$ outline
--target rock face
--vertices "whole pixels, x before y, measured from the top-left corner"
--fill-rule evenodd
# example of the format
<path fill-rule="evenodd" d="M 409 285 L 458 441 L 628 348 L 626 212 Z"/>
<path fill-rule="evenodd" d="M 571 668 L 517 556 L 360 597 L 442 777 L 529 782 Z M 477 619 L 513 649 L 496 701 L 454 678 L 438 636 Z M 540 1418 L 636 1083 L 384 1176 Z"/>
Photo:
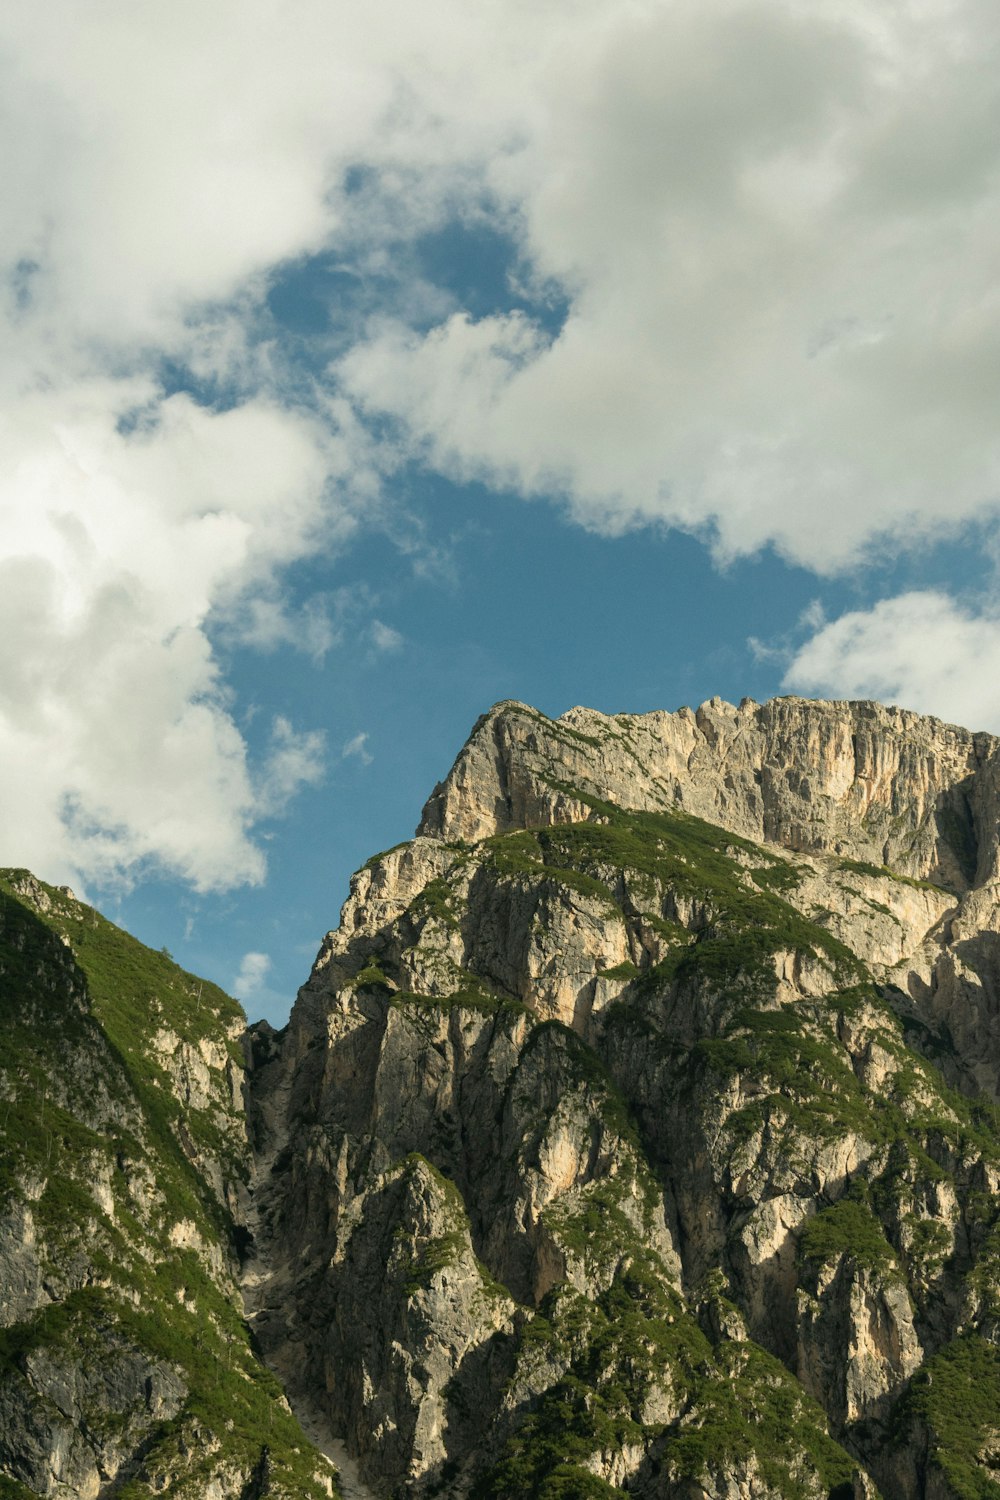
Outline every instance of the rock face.
<path fill-rule="evenodd" d="M 436 788 L 425 808 L 419 832 L 446 839 L 476 840 L 513 829 L 576 821 L 588 817 L 594 796 L 628 810 L 655 811 L 678 807 L 745 837 L 803 851 L 825 850 L 891 867 L 896 872 L 961 888 L 997 876 L 998 752 L 1000 741 L 908 712 L 868 702 L 821 703 L 785 697 L 760 705 L 746 699 L 736 708 L 716 698 L 694 710 L 611 716 L 576 707 L 554 722 L 519 702 L 502 702 L 478 722 L 447 779 Z"/>
<path fill-rule="evenodd" d="M 966 1500 L 1000 1493 L 1000 950 L 997 741 L 878 705 L 782 701 L 628 717 L 575 709 L 557 721 L 510 702 L 486 714 L 426 806 L 417 837 L 362 868 L 283 1032 L 256 1025 L 235 1052 L 236 1010 L 170 966 L 122 1000 L 122 974 L 89 949 L 89 909 L 21 874 L 6 883 L 10 929 L 2 948 L 20 1036 L 2 1088 L 18 1120 L 0 1225 L 7 1342 L 0 1343 L 0 1496 L 206 1495 L 218 1500 L 321 1493 L 325 1475 L 260 1356 L 323 1446 L 346 1442 L 369 1496 L 679 1500 Z M 29 1040 L 58 996 L 67 1065 L 55 1069 Z M 212 1350 L 208 1365 L 181 1352 L 195 1337 Z M 66 1232 L 64 1202 L 87 1233 Z"/>

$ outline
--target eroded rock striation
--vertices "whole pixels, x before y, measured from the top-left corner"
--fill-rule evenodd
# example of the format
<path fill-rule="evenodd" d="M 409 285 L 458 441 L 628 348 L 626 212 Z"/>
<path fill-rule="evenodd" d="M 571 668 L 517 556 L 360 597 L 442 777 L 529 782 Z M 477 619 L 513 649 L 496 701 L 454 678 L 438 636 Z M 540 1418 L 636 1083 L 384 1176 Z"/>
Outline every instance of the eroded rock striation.
<path fill-rule="evenodd" d="M 1000 1493 L 1000 1049 L 997 740 L 879 705 L 782 700 L 633 716 L 574 710 L 555 721 L 520 703 L 499 704 L 481 720 L 426 806 L 416 838 L 364 866 L 282 1033 L 259 1024 L 234 1048 L 238 1017 L 220 994 L 194 1007 L 195 982 L 171 967 L 127 994 L 87 948 L 88 909 L 22 875 L 6 884 L 13 917 L 48 933 L 45 964 L 6 968 L 26 996 L 28 1032 L 41 1010 L 35 975 L 82 1026 L 69 1069 L 22 1061 L 20 1079 L 53 1079 L 64 1144 L 49 1146 L 11 1069 L 4 1087 L 30 1140 L 9 1177 L 0 1231 L 9 1330 L 0 1389 L 0 1468 L 15 1495 L 211 1494 L 218 1500 L 321 1492 L 330 1474 L 279 1396 L 271 1370 L 321 1446 L 344 1443 L 358 1469 L 353 1493 L 480 1500 L 632 1496 L 656 1500 L 965 1500 Z M 153 1332 L 178 1321 L 230 1368 L 221 1403 L 205 1395 L 205 1367 Z M 88 1232 L 59 1236 L 53 1195 L 69 1191 Z"/>

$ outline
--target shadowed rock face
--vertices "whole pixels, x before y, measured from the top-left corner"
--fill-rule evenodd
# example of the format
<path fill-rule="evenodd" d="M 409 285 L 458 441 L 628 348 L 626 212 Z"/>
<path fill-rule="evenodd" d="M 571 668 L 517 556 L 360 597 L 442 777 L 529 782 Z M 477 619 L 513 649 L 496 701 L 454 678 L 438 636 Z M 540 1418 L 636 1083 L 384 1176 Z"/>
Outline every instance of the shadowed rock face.
<path fill-rule="evenodd" d="M 747 1497 L 956 1497 L 987 1481 L 1000 1383 L 999 1145 L 991 1105 L 973 1103 L 978 1090 L 998 1091 L 996 741 L 875 704 L 713 703 L 691 713 L 606 716 L 578 708 L 554 722 L 521 704 L 500 704 L 482 719 L 425 808 L 417 837 L 360 870 L 282 1037 L 266 1039 L 250 1089 L 260 1174 L 255 1326 L 269 1357 L 294 1387 L 321 1396 L 333 1431 L 345 1434 L 373 1491 L 383 1495 Z"/>

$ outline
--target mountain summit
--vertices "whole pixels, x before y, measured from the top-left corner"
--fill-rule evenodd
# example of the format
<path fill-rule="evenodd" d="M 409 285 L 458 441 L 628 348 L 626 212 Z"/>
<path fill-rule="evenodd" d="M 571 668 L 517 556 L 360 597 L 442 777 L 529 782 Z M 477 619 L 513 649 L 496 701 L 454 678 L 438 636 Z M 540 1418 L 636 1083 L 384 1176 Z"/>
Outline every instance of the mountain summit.
<path fill-rule="evenodd" d="M 761 705 L 746 698 L 737 708 L 716 698 L 696 709 L 608 716 L 579 706 L 553 721 L 522 703 L 501 702 L 479 720 L 450 773 L 428 800 L 418 833 L 445 838 L 479 839 L 514 829 L 589 819 L 595 798 L 632 811 L 684 810 L 747 838 L 775 843 L 793 850 L 834 852 L 874 861 L 918 878 L 939 879 L 959 889 L 997 874 L 997 819 L 1000 802 L 1000 740 L 872 702 L 825 702 L 783 697 Z M 980 846 L 987 864 L 979 869 Z"/>
<path fill-rule="evenodd" d="M 876 704 L 783 699 L 634 716 L 573 709 L 557 721 L 510 701 L 485 714 L 425 808 L 416 838 L 364 866 L 282 1033 L 260 1023 L 239 1041 L 231 1003 L 130 940 L 68 896 L 15 871 L 4 882 L 4 1177 L 0 1496 L 248 1499 L 321 1493 L 337 1482 L 317 1447 L 352 1456 L 352 1494 L 559 1500 L 627 1495 L 659 1500 L 966 1500 L 1000 1494 L 1000 1039 L 998 1035 L 998 740 Z"/>

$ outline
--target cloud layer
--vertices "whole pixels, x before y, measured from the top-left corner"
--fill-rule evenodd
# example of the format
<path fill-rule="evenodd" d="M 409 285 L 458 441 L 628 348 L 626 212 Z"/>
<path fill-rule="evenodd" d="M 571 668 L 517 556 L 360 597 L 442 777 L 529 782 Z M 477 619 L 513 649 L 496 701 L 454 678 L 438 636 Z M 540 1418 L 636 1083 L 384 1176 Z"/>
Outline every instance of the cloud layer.
<path fill-rule="evenodd" d="M 264 860 L 249 834 L 253 824 L 321 771 L 317 736 L 277 720 L 262 763 L 252 765 L 206 632 L 208 618 L 255 589 L 268 589 L 277 566 L 300 551 L 323 516 L 329 514 L 327 435 L 302 419 L 256 398 L 226 412 L 213 412 L 180 395 L 157 401 L 155 420 L 121 431 L 122 402 L 137 395 L 134 382 L 117 382 L 113 390 L 82 381 L 11 397 L 1 449 L 2 537 L 0 544 L 0 762 L 5 768 L 0 799 L 7 857 L 31 863 L 56 877 L 110 880 L 156 864 L 206 890 L 262 877 Z"/>
<path fill-rule="evenodd" d="M 417 451 L 436 467 L 534 494 L 562 492 L 576 518 L 607 531 L 651 519 L 711 532 L 722 558 L 774 543 L 790 558 L 822 573 L 843 568 L 881 534 L 911 543 L 995 511 L 1000 493 L 997 340 L 1000 322 L 991 225 L 1000 218 L 1000 140 L 987 123 L 998 113 L 1000 17 L 976 3 L 894 3 L 874 17 L 862 5 L 738 0 L 711 6 L 682 3 L 622 8 L 612 20 L 577 28 L 571 44 L 538 78 L 545 100 L 521 149 L 498 159 L 489 180 L 516 207 L 524 256 L 534 275 L 571 293 L 569 315 L 555 339 L 519 313 L 474 321 L 460 311 L 426 331 L 390 323 L 348 355 L 342 367 L 347 386 L 370 410 L 395 415 Z"/>
<path fill-rule="evenodd" d="M 286 23 L 265 7 L 203 9 L 187 4 L 145 12 L 101 1 L 86 10 L 58 3 L 45 22 L 26 6 L 9 7 L 3 16 L 4 214 L 0 243 L 4 296 L 0 310 L 0 593 L 4 646 L 0 663 L 0 805 L 7 859 L 26 861 L 55 878 L 113 881 L 156 866 L 205 890 L 262 879 L 265 863 L 252 829 L 323 769 L 317 734 L 277 718 L 264 753 L 252 759 L 210 640 L 210 627 L 225 627 L 227 640 L 264 646 L 293 641 L 320 657 L 335 635 L 321 606 L 290 620 L 281 596 L 281 568 L 319 547 L 332 548 L 351 531 L 353 505 L 377 484 L 349 413 L 327 393 L 286 395 L 281 355 L 262 335 L 263 300 L 274 264 L 322 243 L 336 217 L 327 196 L 331 138 L 345 142 L 345 123 L 365 134 L 385 102 L 377 80 L 365 85 L 334 62 L 321 66 L 303 38 L 289 55 Z M 170 369 L 183 369 L 198 396 L 171 389 Z"/>
<path fill-rule="evenodd" d="M 212 644 L 216 630 L 262 648 L 298 639 L 318 659 L 337 635 L 323 601 L 286 610 L 281 570 L 313 551 L 338 547 L 377 505 L 386 473 L 412 458 L 453 476 L 560 499 L 579 522 L 608 532 L 655 521 L 703 532 L 723 559 L 771 544 L 819 574 L 847 567 L 873 545 L 909 545 L 995 516 L 1000 484 L 996 348 L 1000 311 L 992 246 L 1000 211 L 1000 14 L 983 0 L 891 0 L 876 12 L 854 0 L 635 0 L 617 8 L 582 0 L 401 3 L 361 11 L 344 0 L 301 0 L 293 15 L 266 0 L 158 7 L 58 0 L 43 10 L 15 3 L 0 16 L 0 407 L 0 624 L 0 809 L 8 854 L 57 878 L 110 880 L 156 865 L 208 889 L 263 876 L 255 825 L 321 772 L 321 745 L 307 727 L 276 720 L 269 749 L 254 762 Z M 907 597 L 824 628 L 794 663 L 789 680 L 827 690 L 849 682 L 967 718 L 947 656 L 996 630 L 936 597 L 936 651 L 907 655 Z M 453 222 L 489 226 L 513 245 L 518 281 L 508 306 L 477 320 L 413 258 L 420 236 Z M 353 278 L 354 298 L 335 310 L 339 342 L 300 358 L 268 314 L 268 289 L 320 250 Z M 399 644 L 393 627 L 374 620 L 370 639 L 382 651 Z M 567 307 L 559 328 L 531 307 Z"/>
<path fill-rule="evenodd" d="M 1000 616 L 965 609 L 937 591 L 919 591 L 881 602 L 870 610 L 851 612 L 822 627 L 795 655 L 785 675 L 784 686 L 794 691 L 836 698 L 873 698 L 930 713 L 949 721 L 1000 734 Z"/>

